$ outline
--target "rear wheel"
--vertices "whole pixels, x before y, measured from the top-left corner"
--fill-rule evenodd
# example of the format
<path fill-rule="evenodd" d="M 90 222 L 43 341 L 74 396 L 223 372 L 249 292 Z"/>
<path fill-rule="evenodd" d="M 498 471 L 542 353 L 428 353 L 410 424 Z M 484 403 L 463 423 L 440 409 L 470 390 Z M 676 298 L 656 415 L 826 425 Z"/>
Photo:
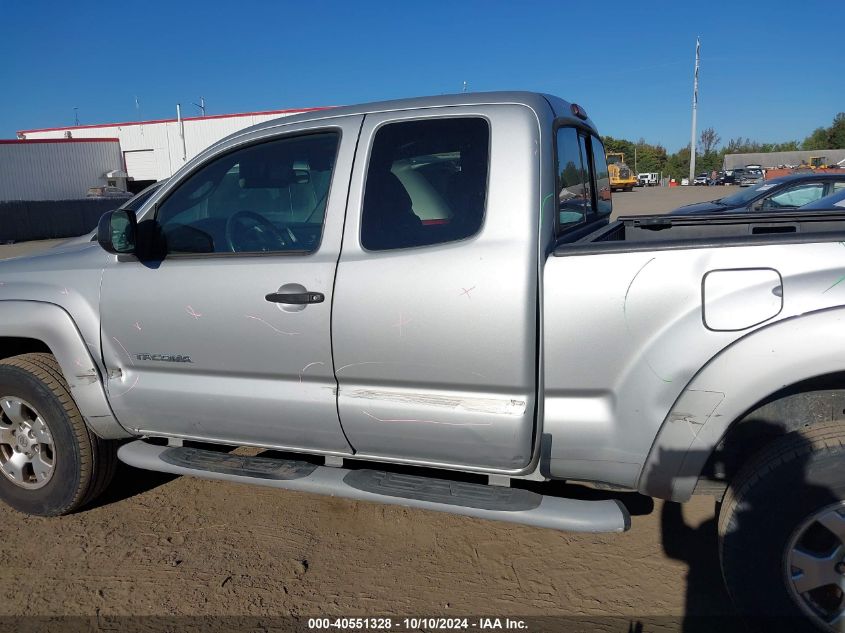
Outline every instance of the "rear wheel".
<path fill-rule="evenodd" d="M 54 357 L 49 354 L 33 353 L 0 360 L 0 499 L 19 511 L 33 515 L 52 516 L 69 513 L 90 502 L 103 491 L 112 478 L 115 469 L 117 442 L 100 439 L 88 429 L 69 391 L 68 386 Z"/>
<path fill-rule="evenodd" d="M 778 617 L 767 628 L 780 626 L 785 630 L 845 631 L 845 466 L 845 422 L 837 421 L 812 426 L 780 438 L 747 464 L 732 484 L 723 502 L 719 520 L 720 551 L 723 573 L 728 590 L 742 614 L 754 617 Z"/>

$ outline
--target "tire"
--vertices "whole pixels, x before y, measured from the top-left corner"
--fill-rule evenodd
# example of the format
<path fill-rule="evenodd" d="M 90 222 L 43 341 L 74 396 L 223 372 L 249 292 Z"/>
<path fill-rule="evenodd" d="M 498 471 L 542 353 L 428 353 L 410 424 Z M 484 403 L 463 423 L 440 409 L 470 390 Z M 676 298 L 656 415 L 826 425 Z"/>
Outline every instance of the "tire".
<path fill-rule="evenodd" d="M 118 442 L 100 439 L 89 430 L 82 417 L 56 360 L 50 353 L 30 353 L 0 360 L 0 411 L 0 445 L 0 499 L 16 510 L 32 515 L 55 516 L 71 513 L 94 500 L 107 486 L 114 475 Z M 22 453 L 32 455 L 35 466 L 25 464 L 19 473 L 11 458 Z M 21 431 L 22 427 L 13 420 L 23 420 L 33 428 L 28 434 Z M 8 406 L 14 417 L 9 417 Z M 49 471 L 49 475 L 37 470 Z M 23 407 L 15 409 L 21 402 Z"/>
<path fill-rule="evenodd" d="M 777 439 L 752 458 L 733 480 L 724 499 L 719 516 L 719 550 L 723 574 L 728 591 L 739 611 L 749 618 L 766 618 L 765 628 L 769 630 L 810 631 L 826 630 L 825 620 L 840 612 L 845 617 L 845 546 L 845 423 L 840 420 L 806 427 Z M 794 565 L 802 560 L 797 550 L 813 553 L 812 568 Z M 819 583 L 815 578 L 824 578 L 826 585 L 806 591 L 805 587 Z M 821 525 L 822 520 L 834 527 L 838 536 Z M 827 560 L 828 553 L 836 552 L 835 559 Z M 824 575 L 813 576 L 812 569 Z"/>

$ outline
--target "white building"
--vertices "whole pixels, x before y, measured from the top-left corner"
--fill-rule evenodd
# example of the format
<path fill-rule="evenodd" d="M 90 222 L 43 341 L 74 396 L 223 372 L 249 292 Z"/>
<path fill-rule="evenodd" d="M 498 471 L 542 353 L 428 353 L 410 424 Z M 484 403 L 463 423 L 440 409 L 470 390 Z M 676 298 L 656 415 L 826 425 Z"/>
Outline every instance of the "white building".
<path fill-rule="evenodd" d="M 171 176 L 186 162 L 213 143 L 237 131 L 261 122 L 324 108 L 305 108 L 183 118 L 132 122 L 25 130 L 18 132 L 19 139 L 89 139 L 118 138 L 131 190 L 137 191 L 155 181 Z"/>
<path fill-rule="evenodd" d="M 112 184 L 122 188 L 126 175 L 123 169 L 123 159 L 118 138 L 103 137 L 90 139 L 63 138 L 32 140 L 0 140 L 0 202 L 22 201 L 76 200 L 85 198 L 88 188 Z"/>

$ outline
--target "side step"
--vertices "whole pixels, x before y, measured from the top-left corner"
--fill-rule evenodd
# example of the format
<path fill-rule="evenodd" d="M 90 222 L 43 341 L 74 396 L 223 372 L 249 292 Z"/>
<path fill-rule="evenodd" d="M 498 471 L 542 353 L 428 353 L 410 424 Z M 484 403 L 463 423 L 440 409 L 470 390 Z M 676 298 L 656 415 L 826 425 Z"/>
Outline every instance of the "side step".
<path fill-rule="evenodd" d="M 129 465 L 148 470 L 256 485 L 412 507 L 567 531 L 586 532 L 623 532 L 630 528 L 630 515 L 622 503 L 616 500 L 586 501 L 547 496 L 523 489 L 491 486 L 367 469 L 353 470 L 336 467 L 320 466 L 303 461 L 258 457 L 246 457 L 193 448 L 157 446 L 139 440 L 124 445 L 119 449 L 118 458 Z"/>

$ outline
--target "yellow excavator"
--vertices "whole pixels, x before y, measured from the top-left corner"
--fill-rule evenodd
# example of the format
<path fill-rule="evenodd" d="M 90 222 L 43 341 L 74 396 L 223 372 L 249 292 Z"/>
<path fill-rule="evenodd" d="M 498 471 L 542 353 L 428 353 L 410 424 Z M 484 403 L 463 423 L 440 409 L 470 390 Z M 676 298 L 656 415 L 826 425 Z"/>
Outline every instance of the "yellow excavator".
<path fill-rule="evenodd" d="M 624 153 L 620 153 L 610 152 L 606 155 L 610 180 L 610 187 L 612 191 L 619 190 L 632 191 L 637 182 L 637 176 L 632 169 L 625 164 L 624 159 Z"/>

